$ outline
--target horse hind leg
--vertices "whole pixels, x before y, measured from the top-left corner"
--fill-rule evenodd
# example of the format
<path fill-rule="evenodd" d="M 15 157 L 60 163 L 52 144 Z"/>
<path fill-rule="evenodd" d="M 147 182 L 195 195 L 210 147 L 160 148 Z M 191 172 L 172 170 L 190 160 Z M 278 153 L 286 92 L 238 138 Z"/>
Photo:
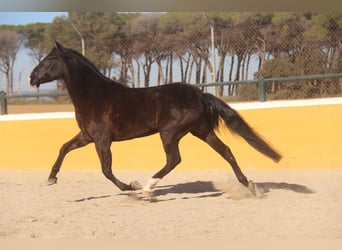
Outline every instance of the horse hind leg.
<path fill-rule="evenodd" d="M 192 134 L 196 136 L 207 143 L 210 146 L 226 160 L 231 166 L 237 178 L 240 183 L 246 187 L 250 186 L 247 178 L 242 172 L 236 160 L 229 147 L 222 142 L 217 136 L 213 130 L 212 130 L 207 133 L 196 133 L 196 131 L 192 131 Z"/>
<path fill-rule="evenodd" d="M 191 133 L 204 141 L 209 145 L 227 161 L 228 161 L 232 168 L 239 182 L 249 190 L 255 197 L 260 198 L 264 197 L 263 193 L 259 190 L 258 189 L 255 183 L 251 180 L 248 181 L 247 177 L 243 174 L 236 160 L 228 146 L 225 145 L 217 136 L 214 132 L 215 131 L 209 131 L 206 136 L 202 136 L 204 135 L 202 134 L 194 132 Z"/>
<path fill-rule="evenodd" d="M 49 176 L 48 179 L 47 185 L 51 185 L 57 183 L 57 178 L 56 176 L 59 171 L 63 161 L 67 153 L 73 150 L 84 146 L 92 142 L 91 138 L 90 138 L 85 134 L 81 131 L 73 138 L 64 144 L 63 145 L 60 149 L 59 154 L 52 168 Z"/>

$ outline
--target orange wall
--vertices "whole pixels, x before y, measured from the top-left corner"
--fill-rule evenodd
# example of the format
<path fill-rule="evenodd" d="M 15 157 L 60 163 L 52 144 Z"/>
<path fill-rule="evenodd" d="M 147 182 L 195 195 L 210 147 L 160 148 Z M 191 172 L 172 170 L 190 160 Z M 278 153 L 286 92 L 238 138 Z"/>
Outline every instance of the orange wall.
<path fill-rule="evenodd" d="M 342 168 L 342 104 L 333 105 L 246 110 L 238 111 L 249 123 L 253 127 L 283 154 L 284 158 L 280 163 L 276 164 L 257 152 L 237 136 L 232 136 L 228 130 L 222 131 L 219 136 L 230 146 L 242 169 L 290 168 Z M 54 162 L 60 147 L 63 143 L 74 136 L 78 131 L 75 119 L 54 119 L 52 120 L 8 121 L 0 121 L 0 169 L 8 169 L 25 170 L 40 169 L 49 170 Z M 122 142 L 116 142 L 112 143 L 113 161 L 113 170 L 158 170 L 165 164 L 165 158 L 158 135 Z M 225 169 L 229 168 L 226 162 L 208 146 L 191 135 L 187 135 L 180 143 L 182 162 L 178 169 Z M 73 151 L 67 157 L 61 169 L 100 169 L 99 161 L 95 152 L 94 145 L 91 144 L 83 148 Z"/>

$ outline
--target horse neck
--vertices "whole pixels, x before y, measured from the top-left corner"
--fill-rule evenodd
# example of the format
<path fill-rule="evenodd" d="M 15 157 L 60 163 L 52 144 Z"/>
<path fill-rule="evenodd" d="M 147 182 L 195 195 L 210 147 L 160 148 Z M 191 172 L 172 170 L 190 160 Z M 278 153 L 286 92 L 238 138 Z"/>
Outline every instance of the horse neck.
<path fill-rule="evenodd" d="M 101 73 L 97 72 L 92 69 L 86 64 L 82 63 L 68 62 L 67 65 L 68 72 L 67 76 L 65 80 L 66 87 L 76 109 L 80 106 L 85 106 L 84 102 L 91 102 L 93 98 L 98 98 L 98 96 L 101 92 L 104 93 L 108 92 L 107 90 L 107 86 L 111 85 L 111 87 L 122 85 L 112 81 L 108 78 L 104 77 Z"/>
<path fill-rule="evenodd" d="M 88 90 L 94 85 L 95 79 L 85 67 L 84 65 L 78 65 L 74 63 L 66 61 L 66 69 L 67 73 L 65 75 L 63 79 L 64 81 L 69 94 L 75 105 L 75 100 L 86 97 L 86 93 L 90 91 Z"/>

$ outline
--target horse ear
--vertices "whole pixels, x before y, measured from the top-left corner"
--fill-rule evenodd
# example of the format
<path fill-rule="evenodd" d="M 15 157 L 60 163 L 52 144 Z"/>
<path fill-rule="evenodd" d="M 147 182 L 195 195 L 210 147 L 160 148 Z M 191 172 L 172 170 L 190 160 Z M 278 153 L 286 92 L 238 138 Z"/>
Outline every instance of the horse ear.
<path fill-rule="evenodd" d="M 60 45 L 55 39 L 55 47 L 60 50 L 63 49 L 62 45 Z"/>

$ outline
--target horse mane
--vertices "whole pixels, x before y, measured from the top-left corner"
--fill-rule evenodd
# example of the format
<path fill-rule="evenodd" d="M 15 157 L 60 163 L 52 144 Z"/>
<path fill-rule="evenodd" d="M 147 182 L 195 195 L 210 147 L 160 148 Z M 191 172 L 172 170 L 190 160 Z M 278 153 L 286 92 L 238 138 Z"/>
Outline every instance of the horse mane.
<path fill-rule="evenodd" d="M 119 82 L 113 80 L 107 77 L 99 71 L 99 69 L 95 66 L 93 62 L 92 62 L 86 57 L 76 51 L 72 49 L 65 49 L 64 47 L 64 50 L 70 53 L 71 57 L 76 59 L 76 60 L 81 62 L 87 66 L 94 74 L 98 76 L 104 80 L 109 82 L 112 84 L 117 84 L 124 87 L 128 87 L 127 86 Z"/>

